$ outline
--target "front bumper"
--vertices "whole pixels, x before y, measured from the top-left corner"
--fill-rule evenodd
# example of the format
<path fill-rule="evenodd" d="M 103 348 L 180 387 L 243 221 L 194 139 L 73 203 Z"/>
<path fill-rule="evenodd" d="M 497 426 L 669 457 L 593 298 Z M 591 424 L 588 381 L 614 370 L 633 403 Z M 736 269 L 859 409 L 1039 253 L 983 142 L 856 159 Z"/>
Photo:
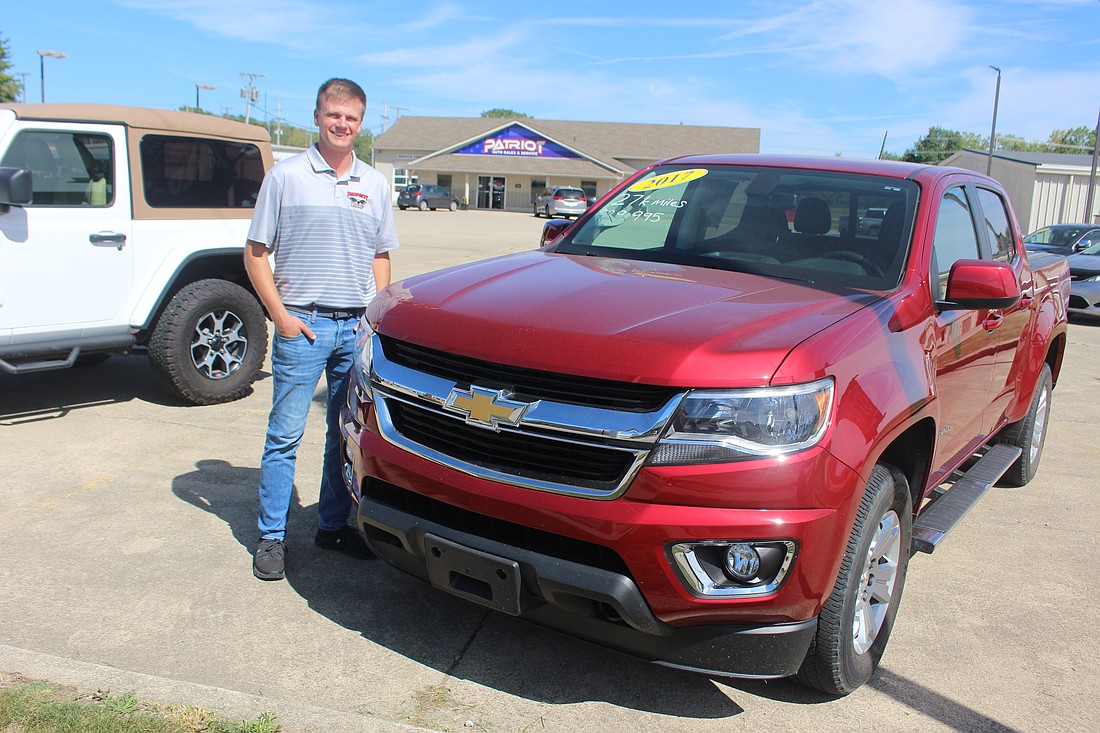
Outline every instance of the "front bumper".
<path fill-rule="evenodd" d="M 1083 315 L 1100 316 L 1100 282 L 1094 281 L 1073 281 L 1071 285 L 1071 292 L 1067 307 L 1068 312 Z"/>
<path fill-rule="evenodd" d="M 765 678 L 787 677 L 797 671 L 816 631 L 816 617 L 802 622 L 770 624 L 718 624 L 677 628 L 656 618 L 641 591 L 630 575 L 500 542 L 452 525 L 471 519 L 454 512 L 450 523 L 425 520 L 424 504 L 435 502 L 374 478 L 366 480 L 357 521 L 376 553 L 395 567 L 469 601 L 605 646 L 663 665 L 726 676 Z M 453 513 L 442 505 L 441 516 Z"/>

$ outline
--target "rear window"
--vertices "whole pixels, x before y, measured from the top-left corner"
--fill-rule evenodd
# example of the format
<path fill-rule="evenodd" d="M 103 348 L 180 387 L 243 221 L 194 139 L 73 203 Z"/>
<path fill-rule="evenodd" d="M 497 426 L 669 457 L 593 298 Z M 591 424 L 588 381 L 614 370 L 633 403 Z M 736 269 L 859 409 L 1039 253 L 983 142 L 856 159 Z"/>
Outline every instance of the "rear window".
<path fill-rule="evenodd" d="M 555 195 L 568 199 L 584 199 L 585 197 L 583 190 L 571 188 L 560 188 L 555 191 Z"/>
<path fill-rule="evenodd" d="M 209 139 L 147 134 L 140 142 L 141 164 L 146 202 L 153 208 L 250 208 L 254 206 L 264 175 L 264 169 L 260 149 L 254 144 Z"/>
<path fill-rule="evenodd" d="M 419 184 L 410 184 L 405 187 L 404 192 L 408 194 L 414 194 L 420 191 L 421 187 Z"/>

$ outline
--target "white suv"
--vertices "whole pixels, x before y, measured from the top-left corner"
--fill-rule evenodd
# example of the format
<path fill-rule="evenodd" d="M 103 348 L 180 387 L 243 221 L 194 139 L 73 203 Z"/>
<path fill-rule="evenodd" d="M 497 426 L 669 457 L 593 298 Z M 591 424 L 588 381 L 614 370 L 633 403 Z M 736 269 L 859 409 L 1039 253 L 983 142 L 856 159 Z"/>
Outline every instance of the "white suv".
<path fill-rule="evenodd" d="M 268 133 L 263 128 L 199 114 L 103 105 L 67 104 L 0 104 L 0 370 L 13 374 L 72 366 L 79 360 L 146 347 L 158 380 L 178 398 L 196 405 L 234 400 L 248 394 L 266 355 L 268 334 L 265 316 L 244 272 L 242 253 L 256 194 L 272 159 Z"/>

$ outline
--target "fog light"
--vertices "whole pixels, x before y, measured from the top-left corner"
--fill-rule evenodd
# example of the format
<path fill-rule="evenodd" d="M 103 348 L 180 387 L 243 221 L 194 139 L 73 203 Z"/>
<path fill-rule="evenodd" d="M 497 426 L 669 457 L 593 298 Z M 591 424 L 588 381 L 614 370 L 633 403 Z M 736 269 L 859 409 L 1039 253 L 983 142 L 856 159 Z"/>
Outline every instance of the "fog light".
<path fill-rule="evenodd" d="M 707 540 L 676 543 L 668 548 L 673 566 L 684 585 L 695 596 L 707 598 L 752 598 L 774 593 L 783 585 L 796 558 L 798 544 L 788 539 L 771 539 L 767 540 Z"/>
<path fill-rule="evenodd" d="M 741 543 L 731 545 L 727 551 L 725 559 L 725 570 L 733 579 L 744 582 L 751 581 L 759 574 L 761 562 L 759 554 L 751 545 Z"/>

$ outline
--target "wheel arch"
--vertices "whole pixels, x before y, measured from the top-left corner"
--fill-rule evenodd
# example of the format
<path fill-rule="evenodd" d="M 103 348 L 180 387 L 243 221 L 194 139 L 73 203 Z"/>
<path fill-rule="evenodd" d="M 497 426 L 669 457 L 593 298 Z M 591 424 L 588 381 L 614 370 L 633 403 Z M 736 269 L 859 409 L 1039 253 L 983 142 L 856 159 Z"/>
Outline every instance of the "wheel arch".
<path fill-rule="evenodd" d="M 931 417 L 924 417 L 893 438 L 878 455 L 868 462 L 868 474 L 875 464 L 887 464 L 899 470 L 907 480 L 914 510 L 919 507 L 930 472 L 935 441 L 935 423 Z"/>
<path fill-rule="evenodd" d="M 137 325 L 139 329 L 138 343 L 143 345 L 147 343 L 152 329 L 171 300 L 181 289 L 194 282 L 206 279 L 218 279 L 232 282 L 242 287 L 259 300 L 244 268 L 242 251 L 238 248 L 226 248 L 215 250 L 206 250 L 192 254 L 178 263 L 173 273 L 165 280 L 166 284 L 159 292 L 151 307 L 146 310 L 145 316 Z"/>

